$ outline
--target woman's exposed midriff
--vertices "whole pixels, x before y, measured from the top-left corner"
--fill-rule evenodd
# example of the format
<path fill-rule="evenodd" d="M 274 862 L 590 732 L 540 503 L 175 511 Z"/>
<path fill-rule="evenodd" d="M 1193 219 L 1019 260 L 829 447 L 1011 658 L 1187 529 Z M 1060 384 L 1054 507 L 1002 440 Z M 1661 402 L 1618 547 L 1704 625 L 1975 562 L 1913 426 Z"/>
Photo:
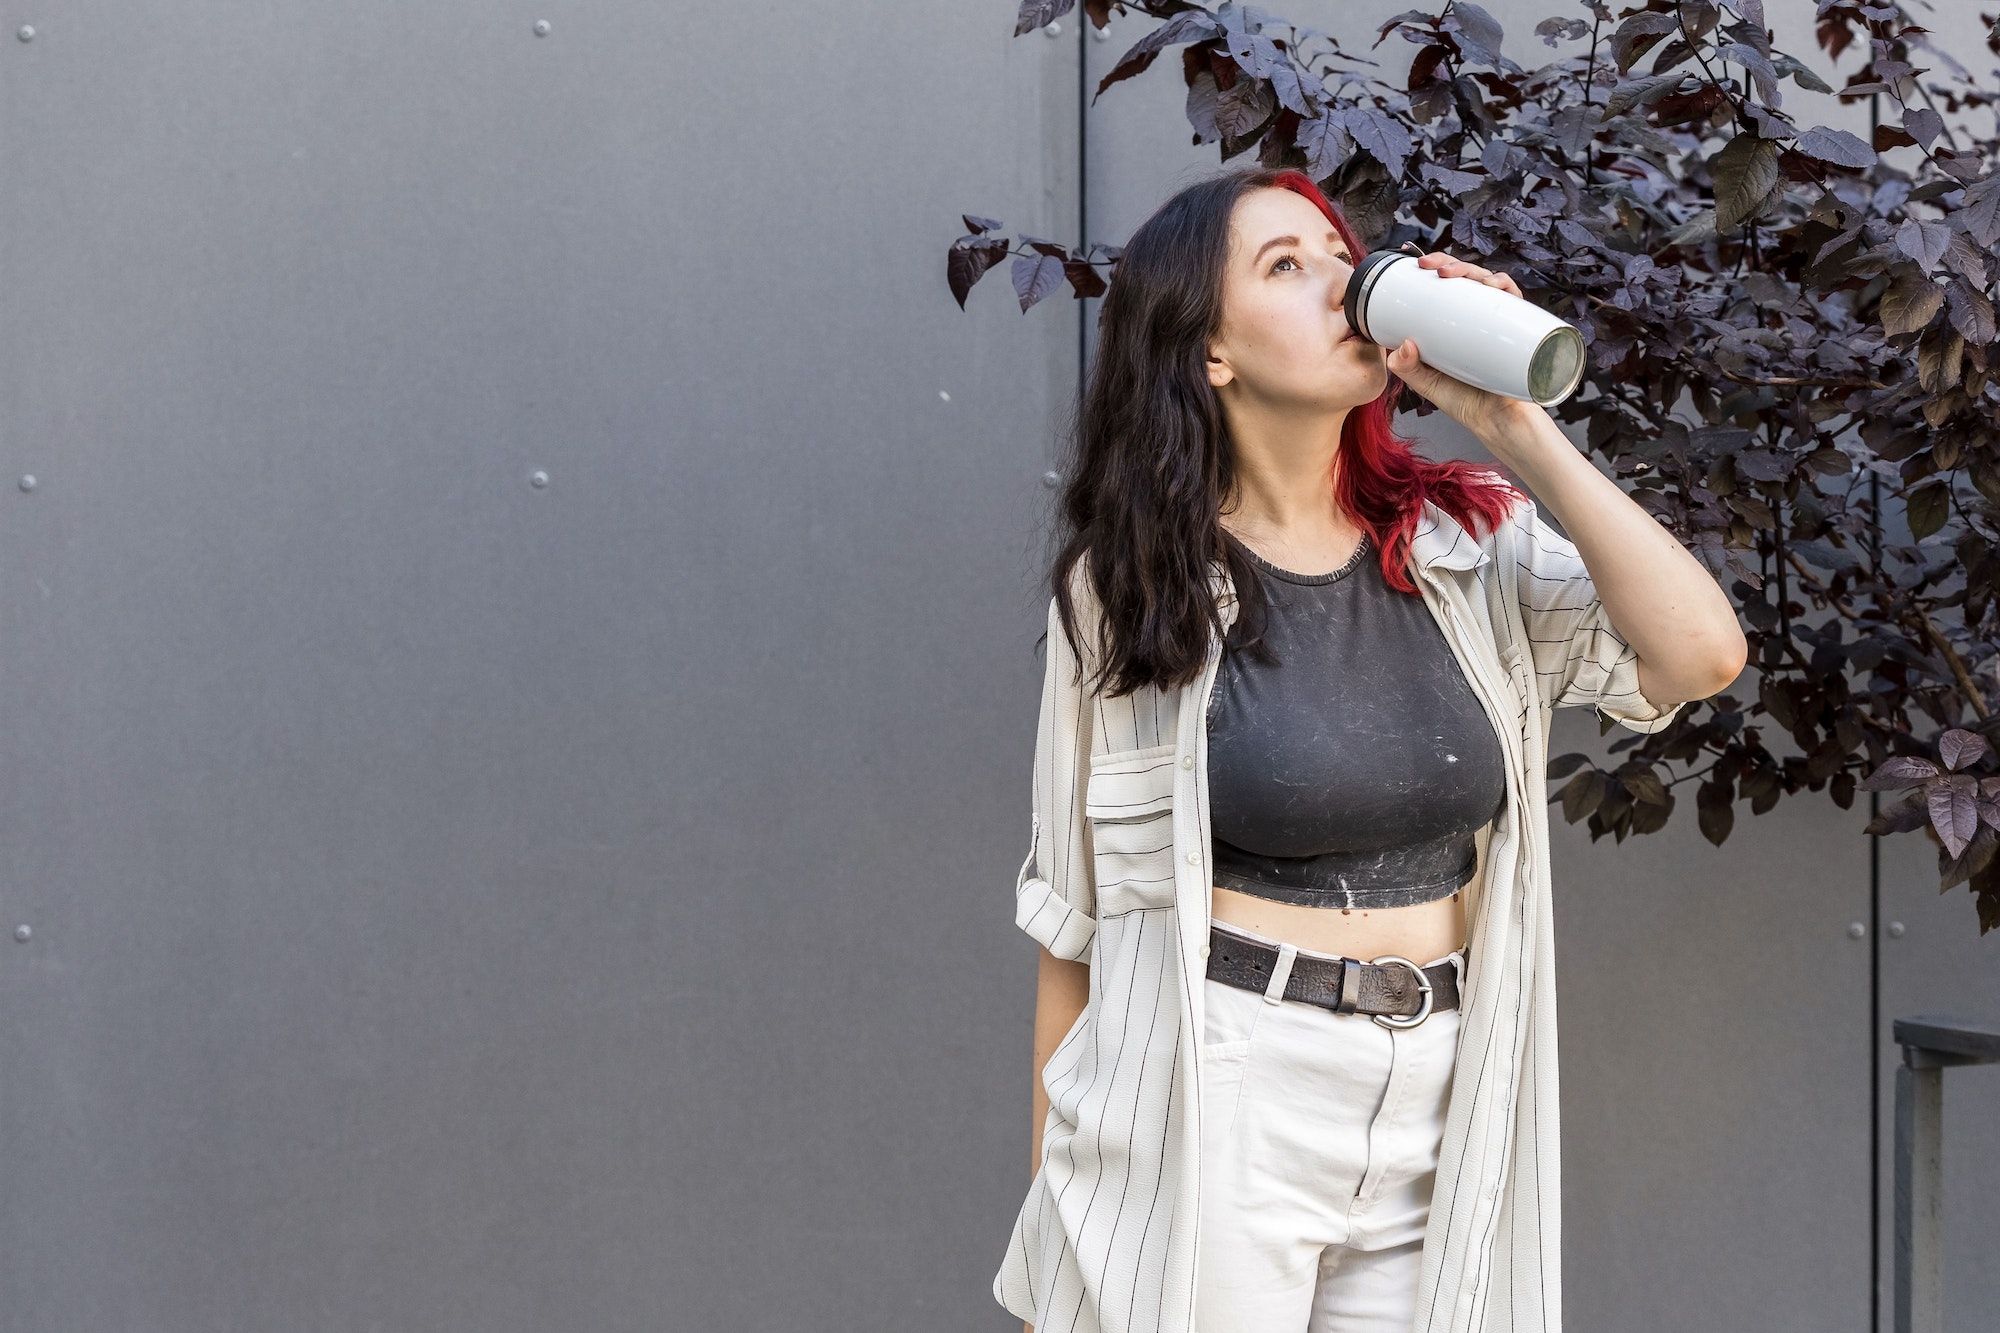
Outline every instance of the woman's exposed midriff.
<path fill-rule="evenodd" d="M 1262 937 L 1289 942 L 1302 949 L 1366 959 L 1394 953 L 1424 965 L 1466 944 L 1465 892 L 1470 883 L 1447 897 L 1428 902 L 1373 909 L 1348 909 L 1295 904 L 1266 899 L 1223 886 L 1212 886 L 1211 916 L 1214 921 L 1238 926 Z"/>

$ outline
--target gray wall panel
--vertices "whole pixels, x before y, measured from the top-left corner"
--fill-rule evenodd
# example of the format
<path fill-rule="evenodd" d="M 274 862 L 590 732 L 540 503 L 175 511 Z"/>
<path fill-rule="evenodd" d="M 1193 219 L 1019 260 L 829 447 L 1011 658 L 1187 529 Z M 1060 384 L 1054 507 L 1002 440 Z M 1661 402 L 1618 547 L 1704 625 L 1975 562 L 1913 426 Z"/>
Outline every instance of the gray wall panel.
<path fill-rule="evenodd" d="M 1001 274 L 961 313 L 943 289 L 943 251 L 966 208 L 1048 236 L 1076 227 L 1076 44 L 1010 38 L 1006 8 L 792 4 L 735 13 L 709 6 L 12 7 L 0 56 L 0 243 L 4 616 L 15 716 L 0 773 L 4 922 L 34 932 L 0 954 L 0 1138 L 10 1170 L 0 1214 L 0 1285 L 8 1330 L 813 1328 L 992 1318 L 982 1283 L 1005 1238 L 994 1186 L 953 1188 L 979 1141 L 982 1183 L 1021 1178 L 1028 1058 L 924 1061 L 1028 1003 L 1002 881 L 1024 837 L 1042 599 L 1028 577 L 1050 421 L 1075 384 L 1076 313 L 1054 305 L 1023 320 Z"/>
<path fill-rule="evenodd" d="M 1571 1325 L 1594 1330 L 1748 1327 L 1806 1333 L 1866 1326 L 1868 1302 L 1868 938 L 1850 938 L 1847 923 L 1867 917 L 1866 812 L 1843 812 L 1821 797 L 1801 796 L 1755 818 L 1739 808 L 1735 831 L 1719 849 L 1698 833 L 1692 782 L 1674 789 L 1679 805 L 1667 830 L 1624 842 L 1596 841 L 1554 811 L 1558 984 L 1561 997 L 1566 1281 Z M 1582 719 L 1574 744 L 1594 738 L 1594 724 Z"/>

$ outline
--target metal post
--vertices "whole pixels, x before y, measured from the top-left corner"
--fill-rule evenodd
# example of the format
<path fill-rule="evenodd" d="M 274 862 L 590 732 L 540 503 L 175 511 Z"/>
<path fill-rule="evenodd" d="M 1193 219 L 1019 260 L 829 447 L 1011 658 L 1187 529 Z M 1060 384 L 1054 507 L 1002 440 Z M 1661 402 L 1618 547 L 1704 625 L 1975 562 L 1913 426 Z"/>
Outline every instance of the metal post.
<path fill-rule="evenodd" d="M 1895 1073 L 1895 1294 L 1894 1333 L 1943 1333 L 1942 1232 L 1943 1221 L 1942 1130 L 1942 1076 L 1945 1066 L 2000 1062 L 2000 1026 L 1940 1016 L 1922 1015 L 1894 1020 L 1892 1030 L 1905 1058 Z"/>

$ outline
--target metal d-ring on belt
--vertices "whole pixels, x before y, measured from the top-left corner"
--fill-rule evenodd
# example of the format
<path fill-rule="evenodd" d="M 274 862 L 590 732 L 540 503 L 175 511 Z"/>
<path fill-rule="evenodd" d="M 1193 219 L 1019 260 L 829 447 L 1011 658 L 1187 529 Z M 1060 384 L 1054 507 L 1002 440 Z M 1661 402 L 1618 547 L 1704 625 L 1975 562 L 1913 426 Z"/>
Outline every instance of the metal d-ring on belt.
<path fill-rule="evenodd" d="M 1367 1014 L 1384 1027 L 1405 1028 L 1418 1025 L 1433 1012 L 1457 1008 L 1460 1002 L 1457 969 L 1449 958 L 1427 969 L 1400 955 L 1386 954 L 1370 960 L 1295 952 L 1281 998 L 1314 1004 L 1342 1014 Z M 1212 921 L 1206 970 L 1207 977 L 1243 989 L 1266 991 L 1280 956 L 1279 946 L 1230 932 Z"/>

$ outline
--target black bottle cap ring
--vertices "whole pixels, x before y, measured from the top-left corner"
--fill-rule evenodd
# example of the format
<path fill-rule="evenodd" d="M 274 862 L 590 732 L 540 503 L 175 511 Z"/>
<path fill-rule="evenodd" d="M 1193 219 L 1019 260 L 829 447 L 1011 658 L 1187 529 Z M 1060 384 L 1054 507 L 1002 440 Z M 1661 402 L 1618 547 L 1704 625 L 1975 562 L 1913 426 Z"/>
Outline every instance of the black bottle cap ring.
<path fill-rule="evenodd" d="M 1375 342 L 1366 327 L 1365 312 L 1367 296 L 1376 279 L 1387 265 L 1404 258 L 1420 258 L 1424 252 L 1413 240 L 1394 248 L 1374 251 L 1365 256 L 1355 268 L 1345 291 L 1343 302 L 1344 313 L 1356 336 L 1366 341 Z"/>

